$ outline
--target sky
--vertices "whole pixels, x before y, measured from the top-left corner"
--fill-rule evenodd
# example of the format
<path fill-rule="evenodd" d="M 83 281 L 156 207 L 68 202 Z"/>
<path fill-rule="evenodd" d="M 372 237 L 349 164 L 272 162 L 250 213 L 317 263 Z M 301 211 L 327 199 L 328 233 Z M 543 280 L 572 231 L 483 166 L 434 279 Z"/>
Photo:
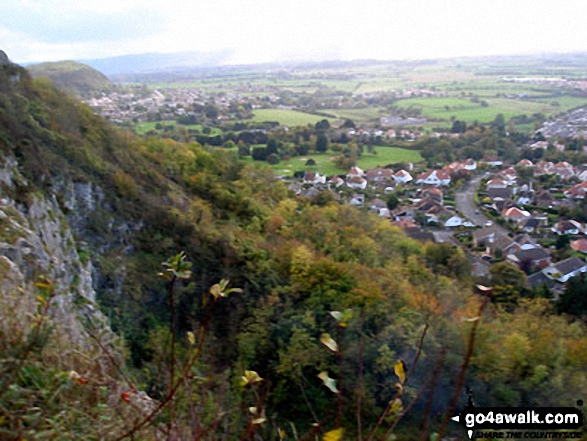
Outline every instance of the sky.
<path fill-rule="evenodd" d="M 0 0 L 0 47 L 16 63 L 73 59 L 93 59 L 119 55 L 153 52 L 166 53 L 188 51 L 206 52 L 227 51 L 231 54 L 225 64 L 245 64 L 279 61 L 302 61 L 366 59 L 386 60 L 440 58 L 463 56 L 525 54 L 587 51 L 587 3 L 583 0 L 361 0 L 293 0 L 148 0 Z"/>

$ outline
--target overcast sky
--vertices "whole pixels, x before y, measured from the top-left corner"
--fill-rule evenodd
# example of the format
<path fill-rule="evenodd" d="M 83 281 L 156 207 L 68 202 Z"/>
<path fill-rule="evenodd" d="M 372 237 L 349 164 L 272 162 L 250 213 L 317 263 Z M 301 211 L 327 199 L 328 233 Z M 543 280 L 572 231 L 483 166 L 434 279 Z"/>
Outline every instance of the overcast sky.
<path fill-rule="evenodd" d="M 284 60 L 357 59 L 364 58 L 387 59 L 414 59 L 458 56 L 587 51 L 587 2 L 580 0 L 387 0 L 380 1 L 278 0 L 0 0 L 0 47 L 16 62 L 98 58 L 132 53 L 230 50 L 232 55 L 228 63 L 237 64 Z"/>

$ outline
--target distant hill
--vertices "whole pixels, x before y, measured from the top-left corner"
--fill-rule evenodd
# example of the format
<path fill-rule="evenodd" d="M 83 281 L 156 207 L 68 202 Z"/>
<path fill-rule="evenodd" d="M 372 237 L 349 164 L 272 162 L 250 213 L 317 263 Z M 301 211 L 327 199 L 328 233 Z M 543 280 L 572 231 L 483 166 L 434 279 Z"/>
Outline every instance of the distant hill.
<path fill-rule="evenodd" d="M 61 89 L 79 96 L 85 97 L 97 92 L 108 91 L 112 89 L 113 85 L 105 75 L 92 67 L 85 64 L 74 61 L 61 61 L 59 62 L 47 62 L 28 66 L 27 69 L 31 74 L 35 78 L 47 77 L 56 85 Z"/>
<path fill-rule="evenodd" d="M 133 54 L 97 59 L 85 59 L 80 61 L 102 72 L 110 77 L 123 74 L 144 73 L 158 71 L 173 70 L 178 68 L 193 67 L 215 67 L 223 64 L 232 56 L 232 51 L 228 50 L 213 52 L 188 52 L 166 53 L 153 53 Z"/>

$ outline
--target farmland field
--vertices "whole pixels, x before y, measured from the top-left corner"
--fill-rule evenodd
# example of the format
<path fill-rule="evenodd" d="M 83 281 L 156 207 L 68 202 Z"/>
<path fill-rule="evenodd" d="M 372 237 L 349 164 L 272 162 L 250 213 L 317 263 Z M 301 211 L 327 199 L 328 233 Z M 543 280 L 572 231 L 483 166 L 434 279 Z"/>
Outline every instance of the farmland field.
<path fill-rule="evenodd" d="M 305 126 L 308 124 L 314 124 L 324 119 L 329 119 L 332 123 L 333 119 L 321 116 L 304 113 L 299 111 L 283 109 L 256 109 L 254 113 L 253 121 L 258 122 L 271 122 L 276 121 L 283 125 L 290 126 Z"/>
<path fill-rule="evenodd" d="M 301 157 L 295 157 L 270 166 L 276 174 L 281 175 L 292 176 L 295 171 L 313 170 L 328 177 L 341 174 L 345 174 L 347 170 L 342 170 L 336 167 L 332 159 L 337 155 L 329 151 L 328 153 L 312 154 Z M 374 154 L 365 152 L 358 161 L 356 165 L 365 170 L 370 168 L 403 162 L 419 162 L 423 160 L 419 152 L 395 147 L 377 146 Z M 305 164 L 308 159 L 312 159 L 316 162 L 316 166 L 306 166 Z M 249 158 L 249 162 L 254 162 Z"/>
<path fill-rule="evenodd" d="M 204 126 L 199 124 L 191 125 L 182 125 L 178 124 L 174 121 L 162 121 L 160 122 L 140 122 L 134 124 L 134 128 L 137 134 L 144 135 L 148 132 L 152 130 L 160 133 L 163 131 L 156 129 L 157 124 L 161 124 L 163 126 L 182 126 L 192 130 L 198 130 L 201 134 L 203 132 Z M 211 132 L 207 135 L 212 136 L 221 135 L 222 131 L 215 127 L 210 127 Z"/>
<path fill-rule="evenodd" d="M 578 106 L 587 104 L 587 99 L 565 96 L 542 100 L 521 100 L 502 98 L 488 98 L 484 100 L 488 103 L 488 107 L 483 107 L 478 103 L 473 103 L 467 98 L 448 97 L 444 98 L 415 98 L 403 100 L 396 103 L 397 107 L 402 108 L 414 107 L 420 108 L 424 117 L 449 120 L 453 115 L 456 119 L 471 122 L 477 121 L 483 123 L 492 121 L 498 113 L 502 113 L 507 121 L 514 116 L 523 114 L 530 115 L 536 113 L 542 113 L 548 116 L 557 114 Z"/>

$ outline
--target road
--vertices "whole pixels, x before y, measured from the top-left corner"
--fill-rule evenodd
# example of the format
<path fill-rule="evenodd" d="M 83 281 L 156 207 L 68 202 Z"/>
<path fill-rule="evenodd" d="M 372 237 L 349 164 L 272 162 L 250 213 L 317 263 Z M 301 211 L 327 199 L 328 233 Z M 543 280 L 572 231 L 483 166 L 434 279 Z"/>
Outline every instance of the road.
<path fill-rule="evenodd" d="M 458 211 L 476 225 L 483 227 L 489 219 L 483 213 L 478 211 L 478 208 L 474 201 L 474 196 L 482 179 L 487 179 L 487 175 L 482 175 L 474 178 L 463 188 L 455 193 L 455 203 Z M 507 237 L 509 231 L 497 223 L 493 222 L 491 229 Z"/>

